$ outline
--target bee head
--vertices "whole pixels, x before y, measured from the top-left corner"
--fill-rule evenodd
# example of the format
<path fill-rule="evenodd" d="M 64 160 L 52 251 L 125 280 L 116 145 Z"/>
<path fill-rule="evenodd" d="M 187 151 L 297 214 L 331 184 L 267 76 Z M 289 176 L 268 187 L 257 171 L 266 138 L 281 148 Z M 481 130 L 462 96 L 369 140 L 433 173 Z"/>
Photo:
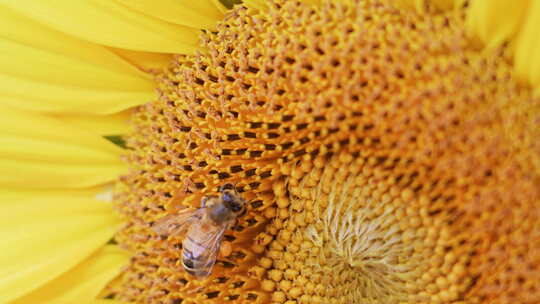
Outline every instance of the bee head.
<path fill-rule="evenodd" d="M 233 185 L 232 188 L 226 187 L 231 184 L 226 184 L 220 188 L 221 194 L 221 198 L 225 206 L 233 212 L 238 216 L 242 216 L 246 212 L 245 207 L 245 200 L 239 195 Z"/>

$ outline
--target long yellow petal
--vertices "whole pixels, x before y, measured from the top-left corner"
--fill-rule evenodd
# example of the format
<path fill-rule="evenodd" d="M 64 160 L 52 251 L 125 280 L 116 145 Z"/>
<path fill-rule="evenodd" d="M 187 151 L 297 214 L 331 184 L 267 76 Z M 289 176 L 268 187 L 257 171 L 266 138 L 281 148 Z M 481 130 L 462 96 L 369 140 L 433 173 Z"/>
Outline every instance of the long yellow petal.
<path fill-rule="evenodd" d="M 133 50 L 169 53 L 192 53 L 197 47 L 200 29 L 170 23 L 153 17 L 144 13 L 134 10 L 114 1 L 106 0 L 77 1 L 67 0 L 58 0 L 53 3 L 40 0 L 22 0 L 20 1 L 2 1 L 0 5 L 11 9 L 46 26 L 89 42 L 115 47 Z"/>
<path fill-rule="evenodd" d="M 171 23 L 199 29 L 213 29 L 218 21 L 223 18 L 223 13 L 213 4 L 211 0 L 201 0 L 197 1 L 187 0 L 162 0 L 158 1 L 138 0 L 117 0 L 117 1 L 130 8 L 149 15 L 157 19 L 160 19 Z"/>
<path fill-rule="evenodd" d="M 50 84 L 25 78 L 13 77 L 4 74 L 0 74 L 0 104 L 8 105 L 30 111 L 50 112 L 59 113 L 94 113 L 109 114 L 118 112 L 137 105 L 143 104 L 150 101 L 155 98 L 152 88 L 142 88 L 139 90 L 134 87 L 132 92 L 128 91 L 110 90 L 91 88 L 83 88 L 75 86 Z"/>
<path fill-rule="evenodd" d="M 223 14 L 227 12 L 228 8 L 221 2 L 223 1 L 217 0 L 211 0 L 212 4 Z"/>
<path fill-rule="evenodd" d="M 110 239 L 119 226 L 120 222 L 113 211 L 110 203 L 97 201 L 88 195 L 87 191 L 35 192 L 8 192 L 4 190 L 0 193 L 0 202 L 2 209 L 0 216 L 0 247 L 2 251 L 0 258 L 0 303 L 6 303 L 32 291 L 58 277 L 88 257 Z"/>
<path fill-rule="evenodd" d="M 527 13 L 526 21 L 524 23 L 522 30 L 518 36 L 516 43 L 515 66 L 518 77 L 525 81 L 527 81 L 535 87 L 537 91 L 540 91 L 540 10 L 540 1 L 533 1 Z"/>
<path fill-rule="evenodd" d="M 243 3 L 245 5 L 248 7 L 256 9 L 263 10 L 267 9 L 267 5 L 266 1 L 262 0 L 244 0 Z"/>
<path fill-rule="evenodd" d="M 113 145 L 91 133 L 80 130 L 81 129 L 71 127 L 67 124 L 57 119 L 43 114 L 24 111 L 8 107 L 0 106 L 0 128 L 2 132 L 0 136 L 11 136 L 53 142 L 63 142 L 67 144 L 79 145 L 83 147 L 92 147 L 98 150 L 109 152 L 115 155 L 123 152 Z"/>
<path fill-rule="evenodd" d="M 111 280 L 118 274 L 122 266 L 126 265 L 129 259 L 129 255 L 117 246 L 109 245 L 98 251 L 81 263 L 75 266 L 70 270 L 62 275 L 36 290 L 11 303 L 16 304 L 35 303 L 38 298 L 40 302 L 51 303 L 79 303 L 94 299 L 105 286 Z"/>
<path fill-rule="evenodd" d="M 113 52 L 131 64 L 135 66 L 142 71 L 149 73 L 159 72 L 168 67 L 174 58 L 173 54 L 146 52 L 135 51 L 115 48 L 108 48 Z"/>
<path fill-rule="evenodd" d="M 4 107 L 0 107 L 0 128 L 2 132 L 0 136 L 0 167 L 2 171 L 0 178 L 0 184 L 4 187 L 41 188 L 49 188 L 84 187 L 103 183 L 113 180 L 126 169 L 119 159 L 122 150 L 106 140 L 88 132 L 79 129 L 47 116 Z"/>
<path fill-rule="evenodd" d="M 449 10 L 453 8 L 462 4 L 463 0 L 396 0 L 395 2 L 400 8 L 404 8 L 413 9 L 419 12 L 425 11 L 426 4 L 430 4 L 441 10 Z"/>
<path fill-rule="evenodd" d="M 130 122 L 132 110 L 129 109 L 115 114 L 107 115 L 79 114 L 63 114 L 51 115 L 71 126 L 80 128 L 84 130 L 101 136 L 106 135 L 116 135 L 127 134 L 130 129 L 129 120 Z"/>
<path fill-rule="evenodd" d="M 470 2 L 470 6 L 467 13 L 467 18 L 466 27 L 471 36 L 481 41 L 489 48 L 496 47 L 509 40 L 516 33 L 517 33 L 522 25 L 525 15 L 530 4 L 530 0 L 519 0 L 515 1 L 501 0 L 476 0 Z"/>
<path fill-rule="evenodd" d="M 449 10 L 455 7 L 455 5 L 460 1 L 450 0 L 432 0 L 435 6 L 440 9 L 443 10 Z"/>
<path fill-rule="evenodd" d="M 155 98 L 153 78 L 142 72 L 118 55 L 104 47 L 76 39 L 46 27 L 0 6 L 0 77 L 0 103 L 34 111 L 92 113 L 114 113 Z"/>

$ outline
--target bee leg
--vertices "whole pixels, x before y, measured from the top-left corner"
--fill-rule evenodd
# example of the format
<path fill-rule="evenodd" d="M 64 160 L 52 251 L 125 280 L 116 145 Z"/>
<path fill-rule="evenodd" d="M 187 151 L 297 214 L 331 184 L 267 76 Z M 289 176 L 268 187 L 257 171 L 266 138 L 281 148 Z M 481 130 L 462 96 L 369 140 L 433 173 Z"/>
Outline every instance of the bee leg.
<path fill-rule="evenodd" d="M 191 294 L 189 295 L 193 294 L 198 293 L 204 289 L 204 287 L 194 287 L 190 289 L 187 292 L 187 294 Z"/>
<path fill-rule="evenodd" d="M 201 208 L 212 207 L 210 206 L 215 204 L 216 203 L 209 200 L 211 199 L 215 199 L 218 197 L 213 195 L 212 195 L 210 196 L 204 196 L 201 200 Z M 212 203 L 211 205 L 207 205 L 210 203 Z"/>
<path fill-rule="evenodd" d="M 204 208 L 206 207 L 206 204 L 208 200 L 208 196 L 206 196 L 202 198 L 201 203 L 201 207 Z"/>
<path fill-rule="evenodd" d="M 232 251 L 232 246 L 230 242 L 225 241 L 225 242 L 222 243 L 220 247 L 220 254 L 222 257 L 226 257 L 231 255 Z"/>

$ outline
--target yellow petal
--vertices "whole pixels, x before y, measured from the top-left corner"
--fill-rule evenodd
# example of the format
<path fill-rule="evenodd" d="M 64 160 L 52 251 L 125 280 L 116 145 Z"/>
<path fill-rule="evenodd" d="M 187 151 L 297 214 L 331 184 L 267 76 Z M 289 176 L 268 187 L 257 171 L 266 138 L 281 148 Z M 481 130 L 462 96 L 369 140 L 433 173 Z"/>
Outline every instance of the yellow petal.
<path fill-rule="evenodd" d="M 149 73 L 153 73 L 161 71 L 168 67 L 172 61 L 175 55 L 162 53 L 143 52 L 114 48 L 109 49 L 125 60 L 138 68 L 142 71 Z"/>
<path fill-rule="evenodd" d="M 35 192 L 8 192 L 3 189 L 0 193 L 0 202 L 2 209 L 0 216 L 0 247 L 2 251 L 0 258 L 0 303 L 8 302 L 32 291 L 58 277 L 85 259 L 101 247 L 108 241 L 119 227 L 120 222 L 113 211 L 110 203 L 100 202 L 89 196 L 87 191 Z"/>
<path fill-rule="evenodd" d="M 427 4 L 432 5 L 440 10 L 449 10 L 458 7 L 462 6 L 465 0 L 395 0 L 398 7 L 404 8 L 413 9 L 419 12 L 424 12 Z"/>
<path fill-rule="evenodd" d="M 0 185 L 10 187 L 34 188 L 83 187 L 104 183 L 113 180 L 126 169 L 118 157 L 123 151 L 110 142 L 91 133 L 80 130 L 51 117 L 39 114 L 26 112 L 5 107 L 0 107 L 0 128 L 2 132 L 0 136 L 0 166 L 3 172 L 0 176 Z"/>
<path fill-rule="evenodd" d="M 516 73 L 519 78 L 533 85 L 538 90 L 540 90 L 540 7 L 540 1 L 534 1 L 529 8 L 527 14 L 526 21 L 524 22 L 522 30 L 518 36 L 516 43 L 515 64 Z"/>
<path fill-rule="evenodd" d="M 455 7 L 457 1 L 453 0 L 431 0 L 435 6 L 441 10 L 449 10 Z"/>
<path fill-rule="evenodd" d="M 118 113 L 109 115 L 77 114 L 62 114 L 52 115 L 50 116 L 55 117 L 64 122 L 70 126 L 79 128 L 97 135 L 109 135 L 126 134 L 129 132 L 130 128 L 129 122 L 131 118 L 132 110 L 130 109 Z"/>
<path fill-rule="evenodd" d="M 0 48 L 2 52 L 0 58 L 0 103 L 35 111 L 91 113 L 112 113 L 147 102 L 155 97 L 153 80 L 150 76 L 142 72 L 107 48 L 73 38 L 45 27 L 40 24 L 16 14 L 3 7 L 0 11 Z"/>
<path fill-rule="evenodd" d="M 530 4 L 530 0 L 519 0 L 515 1 L 501 0 L 476 0 L 470 2 L 470 6 L 467 13 L 467 18 L 466 27 L 471 36 L 481 41 L 489 48 L 500 46 L 504 42 L 509 40 L 516 33 L 517 33 L 522 25 L 524 18 Z"/>
<path fill-rule="evenodd" d="M 62 275 L 36 290 L 14 301 L 13 304 L 35 303 L 38 298 L 40 302 L 57 303 L 79 303 L 94 299 L 106 285 L 111 280 L 118 274 L 122 266 L 126 265 L 129 259 L 128 254 L 117 246 L 112 245 L 108 245 L 98 251 L 81 263 L 75 266 L 70 270 Z"/>
<path fill-rule="evenodd" d="M 264 0 L 242 0 L 241 3 L 246 6 L 250 8 L 252 8 L 260 10 L 264 10 L 268 9 L 268 2 Z M 321 4 L 321 0 L 302 0 L 302 2 L 308 3 L 314 5 L 319 5 Z M 239 2 L 235 0 L 225 0 L 224 2 L 229 4 L 232 3 Z"/>
<path fill-rule="evenodd" d="M 228 9 L 222 2 L 223 1 L 217 0 L 211 0 L 211 1 L 216 8 L 222 13 L 226 13 Z"/>
<path fill-rule="evenodd" d="M 211 0 L 200 0 L 196 1 L 188 0 L 162 0 L 158 1 L 138 0 L 117 0 L 127 7 L 149 15 L 157 19 L 160 19 L 171 23 L 199 29 L 213 29 L 218 21 L 223 18 L 223 13 L 214 4 Z"/>
<path fill-rule="evenodd" d="M 248 7 L 256 9 L 263 10 L 267 9 L 267 3 L 263 0 L 244 0 L 243 3 L 245 5 Z"/>
<path fill-rule="evenodd" d="M 170 23 L 153 17 L 144 13 L 129 8 L 115 1 L 107 0 L 80 1 L 64 0 L 58 0 L 53 3 L 40 0 L 23 0 L 19 1 L 2 1 L 0 5 L 11 9 L 46 26 L 86 41 L 113 47 L 142 51 L 170 53 L 190 53 L 194 51 L 198 43 L 200 29 Z"/>

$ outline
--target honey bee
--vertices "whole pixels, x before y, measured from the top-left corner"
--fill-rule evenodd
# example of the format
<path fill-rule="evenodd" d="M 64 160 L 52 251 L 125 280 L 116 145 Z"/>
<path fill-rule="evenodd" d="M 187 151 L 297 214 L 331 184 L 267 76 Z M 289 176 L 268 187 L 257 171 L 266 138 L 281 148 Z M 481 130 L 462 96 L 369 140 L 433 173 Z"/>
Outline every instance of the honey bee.
<path fill-rule="evenodd" d="M 207 277 L 211 272 L 217 258 L 217 255 L 221 248 L 224 232 L 234 224 L 236 219 L 244 215 L 246 211 L 245 205 L 245 201 L 238 193 L 232 184 L 226 184 L 219 188 L 220 196 L 206 196 L 201 201 L 201 207 L 196 209 L 188 208 L 180 211 L 174 214 L 167 215 L 154 224 L 152 228 L 157 234 L 162 236 L 179 235 L 185 235 L 184 239 L 182 243 L 182 264 L 185 271 L 199 279 Z"/>

